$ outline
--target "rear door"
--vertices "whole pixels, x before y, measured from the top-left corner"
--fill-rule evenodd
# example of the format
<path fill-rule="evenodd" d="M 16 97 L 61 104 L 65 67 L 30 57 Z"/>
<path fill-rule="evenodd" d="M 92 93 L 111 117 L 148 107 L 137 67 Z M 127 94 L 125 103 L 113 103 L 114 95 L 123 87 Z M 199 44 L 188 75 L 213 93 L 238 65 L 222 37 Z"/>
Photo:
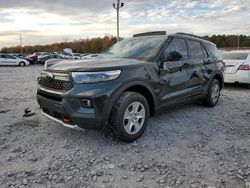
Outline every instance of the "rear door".
<path fill-rule="evenodd" d="M 244 63 L 245 63 L 246 60 L 248 56 L 248 53 L 244 53 L 230 52 L 224 52 L 226 53 L 222 53 L 223 58 L 225 63 L 225 73 L 228 74 L 233 74 L 237 72 L 240 66 Z"/>
<path fill-rule="evenodd" d="M 203 74 L 203 70 L 204 62 L 207 61 L 209 62 L 208 55 L 208 54 L 200 41 L 196 40 L 186 39 L 187 43 L 190 54 L 190 58 L 189 58 L 187 63 L 188 65 L 185 70 L 186 70 L 189 80 L 187 84 L 187 87 L 192 88 L 192 92 L 194 93 L 198 92 L 197 93 L 202 92 L 202 86 L 205 82 L 205 79 Z"/>

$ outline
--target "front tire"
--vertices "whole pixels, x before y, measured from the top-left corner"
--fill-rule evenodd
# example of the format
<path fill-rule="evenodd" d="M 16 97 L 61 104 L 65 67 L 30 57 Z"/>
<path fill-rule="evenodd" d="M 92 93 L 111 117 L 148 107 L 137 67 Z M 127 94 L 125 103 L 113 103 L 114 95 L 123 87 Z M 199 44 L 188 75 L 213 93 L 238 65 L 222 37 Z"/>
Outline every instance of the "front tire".
<path fill-rule="evenodd" d="M 147 101 L 145 97 L 142 95 L 138 93 L 134 92 L 124 92 L 115 103 L 113 106 L 110 117 L 110 127 L 115 137 L 122 141 L 129 142 L 131 142 L 139 138 L 144 132 L 147 126 L 147 122 L 149 117 L 149 106 Z"/>
<path fill-rule="evenodd" d="M 25 67 L 26 65 L 24 62 L 20 62 L 19 65 L 21 67 Z"/>
<path fill-rule="evenodd" d="M 209 107 L 213 107 L 214 106 L 218 103 L 220 95 L 221 89 L 221 87 L 219 81 L 217 79 L 213 79 L 209 87 L 207 96 L 203 102 L 204 105 Z"/>

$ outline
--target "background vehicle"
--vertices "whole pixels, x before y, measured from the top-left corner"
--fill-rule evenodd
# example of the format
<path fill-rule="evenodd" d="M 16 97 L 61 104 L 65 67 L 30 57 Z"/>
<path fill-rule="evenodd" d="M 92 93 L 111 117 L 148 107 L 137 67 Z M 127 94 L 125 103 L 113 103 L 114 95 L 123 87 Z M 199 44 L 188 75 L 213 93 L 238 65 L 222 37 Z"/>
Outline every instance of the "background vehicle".
<path fill-rule="evenodd" d="M 79 53 L 73 53 L 72 55 L 72 59 L 81 59 L 81 54 Z"/>
<path fill-rule="evenodd" d="M 26 59 L 31 63 L 35 64 L 33 63 L 37 62 L 38 56 L 39 55 L 37 55 L 31 54 L 33 55 L 29 55 L 25 57 L 29 59 Z"/>
<path fill-rule="evenodd" d="M 25 56 L 23 54 L 19 53 L 11 53 L 8 55 L 12 55 L 17 57 L 18 58 L 24 58 Z"/>
<path fill-rule="evenodd" d="M 12 55 L 6 54 L 0 54 L 0 65 L 8 65 L 23 66 L 21 67 L 28 66 L 29 64 L 29 62 L 27 60 L 20 58 L 17 57 Z"/>
<path fill-rule="evenodd" d="M 225 64 L 225 83 L 239 83 L 248 84 L 249 88 L 250 86 L 250 51 L 231 51 L 227 52 L 222 52 L 222 54 Z"/>
<path fill-rule="evenodd" d="M 32 64 L 33 64 L 38 61 L 38 55 L 40 59 L 43 55 L 47 55 L 50 53 L 44 52 L 36 52 L 30 55 L 26 56 L 26 59 Z"/>
<path fill-rule="evenodd" d="M 44 71 L 38 79 L 38 84 L 37 99 L 44 115 L 60 123 L 64 126 L 75 129 L 79 128 L 94 129 L 103 129 L 110 128 L 116 137 L 124 141 L 129 142 L 138 139 L 144 132 L 147 126 L 148 118 L 158 112 L 163 111 L 165 108 L 199 100 L 205 105 L 211 107 L 215 106 L 219 99 L 221 90 L 223 86 L 223 75 L 224 65 L 219 55 L 216 45 L 199 37 L 183 33 L 178 33 L 171 35 L 166 35 L 166 32 L 150 32 L 152 33 L 135 34 L 133 38 L 122 40 L 114 45 L 99 58 L 85 60 L 69 61 L 60 62 Z"/>
<path fill-rule="evenodd" d="M 42 63 L 40 64 L 44 64 L 47 60 L 52 59 L 64 59 L 61 55 L 53 54 L 54 55 L 49 55 L 43 56 L 39 58 L 38 58 L 37 62 Z"/>

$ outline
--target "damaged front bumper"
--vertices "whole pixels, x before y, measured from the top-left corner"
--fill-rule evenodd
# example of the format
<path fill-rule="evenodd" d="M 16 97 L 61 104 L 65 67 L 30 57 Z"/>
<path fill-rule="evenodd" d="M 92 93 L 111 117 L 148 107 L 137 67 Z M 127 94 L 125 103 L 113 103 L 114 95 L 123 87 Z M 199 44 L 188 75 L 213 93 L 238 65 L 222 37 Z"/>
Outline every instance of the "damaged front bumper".
<path fill-rule="evenodd" d="M 42 111 L 42 114 L 48 118 L 56 122 L 61 124 L 63 126 L 71 129 L 78 130 L 84 130 L 81 128 L 77 125 L 71 125 L 64 122 L 51 116 L 47 114 Z"/>

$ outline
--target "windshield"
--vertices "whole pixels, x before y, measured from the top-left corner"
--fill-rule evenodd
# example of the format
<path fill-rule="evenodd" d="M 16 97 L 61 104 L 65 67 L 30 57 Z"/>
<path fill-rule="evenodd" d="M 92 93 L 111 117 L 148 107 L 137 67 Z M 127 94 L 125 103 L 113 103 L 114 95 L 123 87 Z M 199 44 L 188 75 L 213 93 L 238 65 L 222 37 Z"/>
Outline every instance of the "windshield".
<path fill-rule="evenodd" d="M 223 59 L 226 60 L 246 60 L 248 56 L 248 53 L 222 53 Z"/>
<path fill-rule="evenodd" d="M 128 58 L 133 59 L 146 60 L 151 58 L 154 57 L 159 50 L 161 46 L 166 39 L 167 38 L 162 36 L 158 36 L 156 37 L 144 37 L 132 38 L 121 41 L 112 46 L 111 48 L 104 53 L 105 54 L 111 55 L 112 57 L 121 58 Z"/>

